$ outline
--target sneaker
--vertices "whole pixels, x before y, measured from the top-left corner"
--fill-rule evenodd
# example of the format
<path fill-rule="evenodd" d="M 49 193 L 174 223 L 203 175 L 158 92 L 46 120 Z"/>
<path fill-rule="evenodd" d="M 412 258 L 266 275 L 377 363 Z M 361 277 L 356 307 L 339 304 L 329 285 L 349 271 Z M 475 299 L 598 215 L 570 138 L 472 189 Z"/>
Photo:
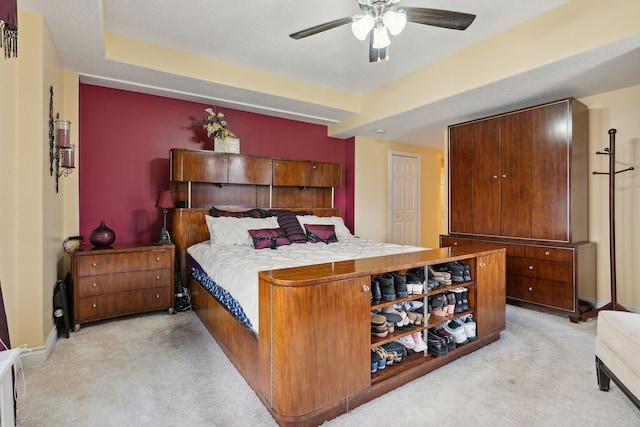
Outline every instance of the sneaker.
<path fill-rule="evenodd" d="M 455 298 L 455 308 L 454 312 L 456 313 L 460 313 L 464 311 L 466 311 L 465 310 L 463 303 L 463 293 L 467 291 L 467 289 L 465 288 L 456 288 L 451 291 L 452 293 L 453 291 Z M 468 304 L 467 302 L 467 307 L 466 309 L 468 309 Z"/>
<path fill-rule="evenodd" d="M 448 316 L 452 316 L 455 312 L 456 304 L 456 298 L 454 293 L 452 292 L 446 292 L 445 294 L 447 302 L 446 309 L 447 314 Z"/>
<path fill-rule="evenodd" d="M 451 278 L 453 282 L 463 282 L 465 281 L 464 276 L 464 269 L 463 265 L 456 261 L 447 264 L 447 268 L 451 273 Z"/>
<path fill-rule="evenodd" d="M 465 332 L 465 328 L 455 319 L 444 324 L 443 328 L 454 336 L 456 344 L 461 345 L 465 344 L 469 342 L 468 338 Z"/>
<path fill-rule="evenodd" d="M 395 301 L 396 297 L 393 275 L 385 274 L 377 278 L 381 292 L 382 296 L 382 300 L 387 301 Z"/>
<path fill-rule="evenodd" d="M 439 294 L 434 296 L 429 299 L 431 308 L 432 308 L 431 314 L 436 316 L 440 316 L 447 317 L 447 299 L 443 294 Z"/>
<path fill-rule="evenodd" d="M 416 345 L 416 343 L 412 336 L 405 336 L 396 340 L 396 341 L 408 349 L 413 350 L 415 349 Z"/>
<path fill-rule="evenodd" d="M 464 327 L 465 333 L 470 341 L 477 340 L 477 331 L 476 333 L 477 327 L 476 322 L 472 319 L 472 315 L 470 314 L 460 319 L 463 327 Z"/>
<path fill-rule="evenodd" d="M 391 275 L 394 281 L 395 291 L 396 296 L 400 298 L 407 298 L 409 295 L 407 284 L 406 276 L 404 274 L 400 274 L 392 271 Z"/>
<path fill-rule="evenodd" d="M 414 339 L 415 345 L 413 349 L 416 352 L 424 352 L 428 348 L 426 343 L 424 341 L 420 332 L 417 332 L 410 336 Z"/>

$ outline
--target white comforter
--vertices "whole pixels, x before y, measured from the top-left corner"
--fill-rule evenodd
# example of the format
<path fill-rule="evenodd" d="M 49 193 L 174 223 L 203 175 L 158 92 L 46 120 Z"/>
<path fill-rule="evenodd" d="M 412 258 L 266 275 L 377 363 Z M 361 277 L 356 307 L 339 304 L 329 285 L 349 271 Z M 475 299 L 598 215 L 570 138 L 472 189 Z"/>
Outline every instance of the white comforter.
<path fill-rule="evenodd" d="M 251 246 L 235 245 L 221 246 L 211 245 L 209 241 L 196 244 L 188 248 L 188 252 L 193 258 L 216 283 L 230 293 L 242 307 L 250 321 L 255 332 L 258 333 L 258 271 L 315 264 L 426 250 L 420 247 L 385 243 L 356 238 L 329 244 L 319 243 L 307 243 L 282 246 L 275 250 L 267 249 L 256 250 Z"/>

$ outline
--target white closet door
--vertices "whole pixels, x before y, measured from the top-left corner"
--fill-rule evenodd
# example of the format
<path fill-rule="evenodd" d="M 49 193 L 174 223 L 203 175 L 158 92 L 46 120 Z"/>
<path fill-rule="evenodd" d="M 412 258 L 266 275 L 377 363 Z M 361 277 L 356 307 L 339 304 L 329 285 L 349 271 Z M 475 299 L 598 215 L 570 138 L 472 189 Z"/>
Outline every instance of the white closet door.
<path fill-rule="evenodd" d="M 420 214 L 419 210 L 420 202 L 420 157 L 414 154 L 394 152 L 390 152 L 389 163 L 389 242 L 393 243 L 420 246 Z"/>

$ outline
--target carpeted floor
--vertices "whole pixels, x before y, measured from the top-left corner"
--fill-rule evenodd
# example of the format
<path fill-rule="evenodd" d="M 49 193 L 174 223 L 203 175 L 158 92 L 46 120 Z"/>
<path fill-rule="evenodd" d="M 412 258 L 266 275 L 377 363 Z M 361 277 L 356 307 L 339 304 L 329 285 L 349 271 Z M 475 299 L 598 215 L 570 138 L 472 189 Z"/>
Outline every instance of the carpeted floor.
<path fill-rule="evenodd" d="M 173 314 L 158 313 L 105 322 L 84 327 L 68 339 L 60 338 L 50 359 L 41 365 L 25 369 L 26 381 L 17 387 L 26 394 L 18 400 L 18 426 L 51 426 L 275 426 L 273 419 L 197 318 L 194 312 Z M 612 382 L 610 392 L 599 392 L 596 381 L 594 363 L 594 341 L 596 333 L 596 320 L 573 325 L 566 317 L 507 305 L 507 327 L 499 341 L 471 354 L 328 422 L 326 426 L 386 425 L 489 426 L 640 426 L 640 413 Z"/>

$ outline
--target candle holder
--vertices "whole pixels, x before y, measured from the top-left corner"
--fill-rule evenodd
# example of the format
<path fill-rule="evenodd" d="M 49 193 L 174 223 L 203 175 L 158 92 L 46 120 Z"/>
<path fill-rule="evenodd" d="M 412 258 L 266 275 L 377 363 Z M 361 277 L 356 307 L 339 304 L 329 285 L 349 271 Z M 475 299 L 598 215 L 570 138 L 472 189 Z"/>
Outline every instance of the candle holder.
<path fill-rule="evenodd" d="M 59 193 L 59 178 L 69 176 L 75 167 L 75 146 L 70 143 L 70 121 L 60 119 L 58 113 L 56 113 L 55 121 L 53 115 L 53 88 L 51 85 L 50 91 L 49 126 L 50 171 L 52 177 L 55 172 L 56 188 L 56 193 Z"/>

